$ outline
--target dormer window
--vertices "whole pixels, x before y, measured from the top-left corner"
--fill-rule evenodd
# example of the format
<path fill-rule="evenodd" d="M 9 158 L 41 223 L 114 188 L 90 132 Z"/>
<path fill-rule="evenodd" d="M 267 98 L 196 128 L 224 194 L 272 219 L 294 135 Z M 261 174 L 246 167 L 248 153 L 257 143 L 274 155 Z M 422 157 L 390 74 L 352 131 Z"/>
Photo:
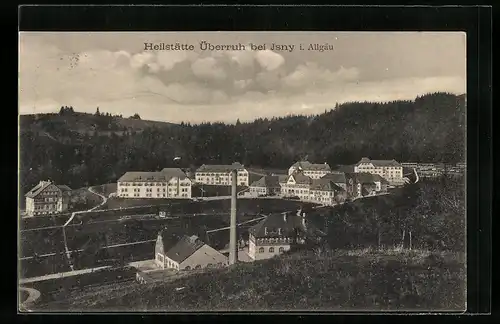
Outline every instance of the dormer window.
<path fill-rule="evenodd" d="M 278 235 L 279 235 L 283 234 L 281 232 L 281 228 L 278 228 Z"/>
<path fill-rule="evenodd" d="M 264 229 L 264 234 L 267 235 L 268 235 L 268 230 L 266 226 Z"/>

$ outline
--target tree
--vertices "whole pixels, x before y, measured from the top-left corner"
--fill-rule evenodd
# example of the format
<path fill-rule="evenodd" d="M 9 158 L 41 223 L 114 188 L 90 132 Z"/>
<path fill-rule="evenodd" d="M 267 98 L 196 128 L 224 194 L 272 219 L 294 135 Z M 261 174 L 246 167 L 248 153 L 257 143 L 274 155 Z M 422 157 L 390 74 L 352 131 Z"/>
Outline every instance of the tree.
<path fill-rule="evenodd" d="M 135 119 L 140 120 L 141 118 L 139 114 L 135 113 L 134 115 L 129 118 L 131 119 Z"/>

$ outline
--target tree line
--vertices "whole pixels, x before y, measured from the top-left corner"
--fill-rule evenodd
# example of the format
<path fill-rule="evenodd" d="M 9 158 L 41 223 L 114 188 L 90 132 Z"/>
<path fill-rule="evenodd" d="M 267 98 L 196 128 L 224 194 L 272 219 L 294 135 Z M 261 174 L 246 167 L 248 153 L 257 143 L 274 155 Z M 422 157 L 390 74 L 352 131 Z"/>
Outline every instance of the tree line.
<path fill-rule="evenodd" d="M 146 171 L 160 170 L 165 167 L 177 167 L 192 168 L 208 163 L 227 164 L 237 161 L 249 166 L 283 169 L 307 155 L 310 161 L 319 163 L 328 162 L 331 166 L 354 163 L 364 156 L 374 159 L 395 159 L 399 161 L 434 162 L 455 163 L 465 161 L 465 97 L 444 93 L 435 93 L 418 97 L 413 101 L 396 101 L 384 103 L 354 102 L 338 105 L 322 114 L 313 116 L 293 116 L 270 118 L 259 118 L 252 122 L 239 122 L 235 124 L 209 123 L 154 126 L 138 131 L 118 125 L 116 116 L 93 115 L 92 129 L 87 133 L 76 132 L 62 120 L 55 121 L 51 116 L 44 116 L 42 127 L 44 132 L 37 131 L 27 123 L 22 124 L 20 140 L 21 150 L 20 163 L 21 192 L 25 192 L 42 179 L 49 179 L 76 188 L 116 181 L 126 171 Z M 108 130 L 122 130 L 119 134 Z M 174 157 L 182 157 L 174 161 Z"/>
<path fill-rule="evenodd" d="M 75 113 L 73 106 L 61 106 L 60 110 L 59 111 L 59 115 L 74 115 Z M 122 114 L 113 115 L 108 112 L 102 113 L 100 111 L 98 106 L 94 115 L 95 116 L 110 117 L 119 118 L 123 118 Z M 140 114 L 136 113 L 128 118 L 132 119 L 136 119 L 140 120 L 141 119 Z"/>
<path fill-rule="evenodd" d="M 367 248 L 382 249 L 398 247 L 408 250 L 424 250 L 465 252 L 465 224 L 466 220 L 465 199 L 465 186 L 463 178 L 452 178 L 444 176 L 435 180 L 424 180 L 399 189 L 391 195 L 358 200 L 353 203 L 339 206 L 329 211 L 324 219 L 330 247 L 337 249 L 346 249 Z"/>

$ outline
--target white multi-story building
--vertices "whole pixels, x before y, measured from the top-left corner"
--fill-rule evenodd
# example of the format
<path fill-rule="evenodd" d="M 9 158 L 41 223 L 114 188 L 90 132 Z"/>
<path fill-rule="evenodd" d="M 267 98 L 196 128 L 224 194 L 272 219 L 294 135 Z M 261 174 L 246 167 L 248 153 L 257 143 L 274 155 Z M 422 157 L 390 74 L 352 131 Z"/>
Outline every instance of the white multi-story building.
<path fill-rule="evenodd" d="M 284 181 L 280 182 L 281 190 L 281 197 L 297 197 L 301 200 L 305 201 L 309 200 L 310 194 L 309 190 L 313 181 L 311 178 L 305 175 L 301 172 L 295 172 L 284 179 Z"/>
<path fill-rule="evenodd" d="M 236 169 L 237 171 L 237 186 L 249 186 L 249 174 L 245 167 L 239 163 L 234 163 L 231 165 L 203 165 L 196 170 L 195 177 L 195 182 L 210 185 L 216 185 L 227 186 L 231 185 L 231 172 Z"/>
<path fill-rule="evenodd" d="M 314 180 L 309 190 L 310 194 L 309 200 L 313 202 L 318 203 L 325 205 L 334 205 L 345 201 L 347 197 L 346 189 L 339 186 L 332 180 L 326 176 L 322 178 Z M 345 181 L 344 184 L 345 187 Z"/>
<path fill-rule="evenodd" d="M 70 198 L 71 189 L 65 185 L 57 185 L 49 181 L 41 181 L 25 195 L 26 201 L 26 212 L 27 216 L 33 216 L 62 213 L 67 210 Z"/>
<path fill-rule="evenodd" d="M 388 181 L 392 185 L 399 185 L 404 184 L 403 173 L 403 168 L 401 164 L 394 160 L 370 160 L 369 158 L 363 157 L 354 167 L 354 173 L 368 173 L 378 175 L 382 177 Z"/>
<path fill-rule="evenodd" d="M 296 172 L 302 172 L 306 176 L 310 177 L 312 179 L 318 179 L 329 173 L 331 173 L 331 169 L 329 165 L 325 162 L 324 164 L 314 164 L 307 161 L 299 161 L 292 165 L 289 169 L 288 174 L 290 175 Z"/>
<path fill-rule="evenodd" d="M 166 168 L 159 172 L 127 172 L 118 180 L 117 187 L 117 196 L 123 198 L 191 198 L 191 188 L 192 182 L 181 169 L 175 168 Z"/>

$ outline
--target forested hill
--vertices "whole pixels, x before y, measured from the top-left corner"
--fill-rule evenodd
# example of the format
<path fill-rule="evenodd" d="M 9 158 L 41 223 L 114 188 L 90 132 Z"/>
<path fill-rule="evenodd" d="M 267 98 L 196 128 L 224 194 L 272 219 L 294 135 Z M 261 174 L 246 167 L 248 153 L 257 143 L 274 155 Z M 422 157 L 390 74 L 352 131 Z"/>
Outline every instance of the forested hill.
<path fill-rule="evenodd" d="M 22 132 L 29 131 L 36 132 L 41 135 L 57 141 L 63 141 L 68 137 L 77 137 L 80 135 L 91 135 L 95 133 L 102 135 L 109 135 L 113 133 L 120 135 L 125 132 L 133 130 L 139 132 L 147 128 L 154 127 L 166 127 L 174 124 L 164 122 L 145 120 L 141 120 L 139 115 L 137 114 L 128 118 L 107 113 L 103 113 L 96 111 L 96 114 L 83 113 L 74 111 L 73 107 L 66 107 L 62 106 L 59 113 L 20 115 L 20 126 Z"/>
<path fill-rule="evenodd" d="M 165 167 L 192 167 L 207 163 L 230 163 L 238 161 L 246 165 L 279 168 L 286 168 L 296 160 L 307 155 L 310 161 L 327 162 L 331 165 L 356 163 L 363 156 L 375 159 L 395 159 L 401 161 L 439 161 L 452 163 L 465 160 L 465 95 L 459 96 L 442 93 L 420 96 L 413 101 L 397 101 L 386 103 L 355 102 L 338 105 L 333 109 L 317 116 L 292 116 L 269 119 L 258 119 L 250 123 L 237 123 L 233 125 L 218 123 L 207 123 L 198 125 L 180 124 L 150 123 L 138 129 L 131 127 L 122 127 L 121 131 L 99 131 L 110 127 L 109 122 L 117 119 L 110 116 L 93 116 L 98 125 L 87 131 L 71 129 L 70 125 L 78 125 L 78 114 L 68 117 L 60 116 L 56 119 L 47 117 L 22 121 L 21 142 L 21 193 L 25 191 L 42 179 L 49 179 L 76 188 L 88 185 L 113 182 L 127 170 L 159 170 Z M 177 155 L 183 159 L 173 161 Z"/>

